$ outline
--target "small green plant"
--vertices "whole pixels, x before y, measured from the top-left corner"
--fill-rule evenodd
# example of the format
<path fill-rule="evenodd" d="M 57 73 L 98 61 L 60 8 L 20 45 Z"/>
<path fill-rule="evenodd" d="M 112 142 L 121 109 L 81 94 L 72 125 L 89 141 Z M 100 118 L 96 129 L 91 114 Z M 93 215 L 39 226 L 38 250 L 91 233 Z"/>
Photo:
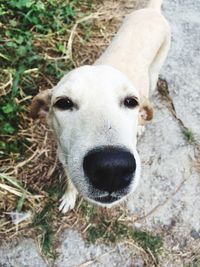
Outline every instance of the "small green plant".
<path fill-rule="evenodd" d="M 85 218 L 87 222 L 90 222 L 94 220 L 97 216 L 98 215 L 97 212 L 96 206 L 95 206 L 84 201 L 83 203 L 82 203 L 80 208 L 83 213 Z"/>
<path fill-rule="evenodd" d="M 122 222 L 115 218 L 107 218 L 103 213 L 99 214 L 95 207 L 87 203 L 83 203 L 81 207 L 82 210 L 86 219 L 91 225 L 87 230 L 87 240 L 92 243 L 94 243 L 98 241 L 102 241 L 107 244 L 114 243 L 124 240 L 132 239 L 140 245 L 143 249 L 149 253 L 149 251 L 153 254 L 155 259 L 158 260 L 158 253 L 160 249 L 161 249 L 163 245 L 163 241 L 161 237 L 157 235 L 143 231 L 134 230 L 131 226 L 127 225 L 126 222 Z"/>
<path fill-rule="evenodd" d="M 46 205 L 40 213 L 36 214 L 34 219 L 33 220 L 33 227 L 39 230 L 41 234 L 40 245 L 41 243 L 42 252 L 47 256 L 51 258 L 55 258 L 56 257 L 56 253 L 54 248 L 53 227 L 53 218 L 52 203 L 50 202 L 46 204 Z"/>
<path fill-rule="evenodd" d="M 124 238 L 128 237 L 130 230 L 126 225 L 121 223 L 117 221 L 111 222 L 102 217 L 101 219 L 100 217 L 99 223 L 90 227 L 88 230 L 88 241 L 93 243 L 100 239 L 104 241 L 106 243 L 115 243 L 118 241 L 123 239 Z"/>
<path fill-rule="evenodd" d="M 161 237 L 157 235 L 152 235 L 154 234 L 142 231 L 138 231 L 132 231 L 131 233 L 131 237 L 140 244 L 142 248 L 143 246 L 143 249 L 148 250 L 148 249 L 152 252 L 155 257 L 156 258 L 157 258 L 157 254 L 158 250 L 162 248 L 163 246 L 163 241 Z"/>
<path fill-rule="evenodd" d="M 182 132 L 183 132 L 184 135 L 186 140 L 190 143 L 193 144 L 191 143 L 195 143 L 195 138 L 194 134 L 191 129 L 187 128 L 184 128 Z"/>

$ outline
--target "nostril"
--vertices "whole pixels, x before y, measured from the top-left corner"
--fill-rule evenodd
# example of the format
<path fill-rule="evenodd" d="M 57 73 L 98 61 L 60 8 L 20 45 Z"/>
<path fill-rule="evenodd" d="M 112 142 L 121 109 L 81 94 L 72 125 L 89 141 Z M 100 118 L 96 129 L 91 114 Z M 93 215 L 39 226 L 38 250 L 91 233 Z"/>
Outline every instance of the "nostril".
<path fill-rule="evenodd" d="M 131 182 L 136 168 L 136 164 L 134 156 L 130 152 L 126 150 L 121 148 L 111 147 L 104 147 L 104 148 L 92 150 L 86 155 L 83 161 L 83 168 L 86 175 L 90 182 L 95 188 L 106 191 L 110 193 L 119 190 L 123 189 L 128 186 Z"/>

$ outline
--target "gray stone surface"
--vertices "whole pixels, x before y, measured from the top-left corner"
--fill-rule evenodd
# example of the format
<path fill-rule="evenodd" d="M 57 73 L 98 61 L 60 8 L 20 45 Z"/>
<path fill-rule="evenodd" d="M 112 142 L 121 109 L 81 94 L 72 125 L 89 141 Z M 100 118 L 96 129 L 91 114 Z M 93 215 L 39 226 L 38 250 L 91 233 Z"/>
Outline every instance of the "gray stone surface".
<path fill-rule="evenodd" d="M 8 244 L 0 248 L 0 267 L 47 267 L 48 265 L 40 255 L 37 247 L 35 242 L 31 239 L 24 239 L 18 244 Z"/>
<path fill-rule="evenodd" d="M 163 73 L 169 82 L 171 95 L 172 95 L 174 104 L 178 115 L 183 121 L 185 125 L 193 130 L 200 141 L 200 111 L 199 107 L 200 101 L 200 47 L 200 29 L 199 31 L 200 23 L 200 0 L 164 0 L 164 9 L 165 15 L 170 23 L 172 30 L 172 44 L 168 59 L 163 69 Z"/>
<path fill-rule="evenodd" d="M 168 252 L 161 260 L 161 266 L 171 267 L 184 266 L 188 263 L 187 259 L 193 254 L 200 257 L 200 177 L 193 167 L 194 153 L 194 147 L 185 141 L 180 126 L 167 107 L 166 103 L 156 91 L 152 99 L 155 104 L 155 117 L 152 123 L 148 125 L 147 130 L 139 141 L 139 147 L 143 168 L 141 181 L 133 197 L 130 198 L 128 205 L 130 212 L 139 218 L 135 223 L 135 227 L 161 233 L 165 238 L 165 246 Z M 169 90 L 179 118 L 195 133 L 198 139 L 200 138 L 200 111 L 199 107 L 200 101 L 200 45 L 200 0 L 164 0 L 164 11 L 172 27 L 172 44 L 169 56 L 163 69 L 162 74 L 169 84 Z M 76 231 L 68 230 L 61 235 L 61 244 L 58 248 L 59 256 L 54 265 L 55 267 L 80 266 L 145 266 L 142 257 L 135 247 L 129 248 L 121 243 L 114 248 L 103 245 L 88 245 Z M 13 266 L 17 267 L 32 266 L 42 267 L 49 266 L 41 257 L 38 252 L 35 244 L 32 240 L 27 239 L 14 246 L 8 244 L 8 248 L 0 248 L 0 266 L 9 267 Z"/>
<path fill-rule="evenodd" d="M 133 263 L 133 259 L 139 263 L 138 267 L 140 266 L 142 267 L 144 266 L 144 262 L 141 257 L 137 250 L 133 249 L 128 249 L 124 244 L 119 244 L 115 247 L 110 247 L 103 245 L 88 245 L 76 231 L 69 230 L 63 233 L 62 239 L 61 241 L 62 245 L 59 249 L 59 256 L 55 263 L 55 267 L 63 267 L 82 266 L 99 267 L 103 266 L 108 267 L 113 266 L 129 266 Z"/>

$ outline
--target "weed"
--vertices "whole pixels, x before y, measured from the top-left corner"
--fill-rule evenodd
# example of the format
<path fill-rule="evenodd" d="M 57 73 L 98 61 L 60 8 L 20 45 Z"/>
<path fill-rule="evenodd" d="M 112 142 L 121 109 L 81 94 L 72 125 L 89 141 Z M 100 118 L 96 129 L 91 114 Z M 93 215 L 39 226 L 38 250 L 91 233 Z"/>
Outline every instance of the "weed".
<path fill-rule="evenodd" d="M 48 185 L 48 184 L 44 186 L 44 190 L 48 193 L 49 197 L 54 201 L 54 200 L 57 201 L 63 196 L 64 192 L 64 186 L 65 182 L 60 179 L 59 176 L 60 174 L 56 172 L 56 174 L 53 174 L 52 177 L 52 181 L 50 185 Z"/>
<path fill-rule="evenodd" d="M 83 213 L 85 218 L 87 222 L 93 221 L 96 218 L 97 214 L 97 210 L 96 206 L 95 206 L 91 204 L 87 203 L 84 201 L 81 205 L 80 210 L 81 208 L 82 213 Z"/>
<path fill-rule="evenodd" d="M 194 134 L 191 129 L 185 127 L 182 132 L 183 132 L 184 135 L 186 140 L 190 143 L 192 144 L 195 143 L 195 138 Z"/>
<path fill-rule="evenodd" d="M 161 237 L 157 235 L 153 235 L 153 234 L 142 231 L 140 231 L 136 230 L 138 231 L 133 231 L 131 232 L 131 236 L 134 240 L 138 242 L 141 247 L 143 247 L 143 249 L 148 250 L 148 249 L 152 252 L 156 259 L 157 257 L 157 251 L 162 248 L 163 244 L 163 241 Z"/>
<path fill-rule="evenodd" d="M 107 244 L 114 243 L 127 239 L 132 239 L 140 245 L 143 249 L 149 253 L 149 251 L 153 254 L 155 259 L 157 260 L 157 252 L 161 249 L 163 245 L 163 241 L 161 237 L 144 231 L 133 230 L 133 228 L 124 222 L 119 221 L 117 218 L 110 218 L 101 213 L 99 214 L 96 208 L 89 204 L 82 204 L 82 210 L 86 219 L 91 225 L 87 230 L 87 237 L 88 241 L 94 243 L 98 241 L 102 241 Z"/>
<path fill-rule="evenodd" d="M 45 255 L 49 257 L 54 258 L 56 257 L 56 253 L 54 249 L 53 227 L 53 220 L 52 203 L 50 202 L 46 204 L 46 205 L 40 213 L 36 214 L 34 219 L 33 220 L 33 227 L 38 229 L 41 233 L 41 237 L 40 242 L 42 250 L 42 251 Z"/>
<path fill-rule="evenodd" d="M 90 227 L 88 230 L 88 240 L 93 243 L 97 241 L 99 239 L 103 240 L 107 244 L 111 242 L 112 243 L 116 243 L 116 242 L 125 238 L 128 237 L 130 229 L 124 224 L 118 222 L 117 220 L 113 222 L 111 222 L 102 217 L 101 219 L 100 217 L 99 223 Z"/>

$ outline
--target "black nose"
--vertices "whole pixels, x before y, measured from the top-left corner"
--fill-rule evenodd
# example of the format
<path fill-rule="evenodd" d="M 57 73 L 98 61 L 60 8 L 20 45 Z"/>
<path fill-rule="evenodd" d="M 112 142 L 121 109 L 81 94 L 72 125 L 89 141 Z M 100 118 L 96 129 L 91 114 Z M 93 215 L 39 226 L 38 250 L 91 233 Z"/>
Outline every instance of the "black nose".
<path fill-rule="evenodd" d="M 84 171 L 90 182 L 94 187 L 100 190 L 106 191 L 110 193 L 126 188 L 131 182 L 133 178 L 133 175 L 136 169 L 136 164 L 134 156 L 130 152 L 126 150 L 121 148 L 111 147 L 103 147 L 103 148 L 91 150 L 84 158 L 83 163 L 83 167 Z"/>

